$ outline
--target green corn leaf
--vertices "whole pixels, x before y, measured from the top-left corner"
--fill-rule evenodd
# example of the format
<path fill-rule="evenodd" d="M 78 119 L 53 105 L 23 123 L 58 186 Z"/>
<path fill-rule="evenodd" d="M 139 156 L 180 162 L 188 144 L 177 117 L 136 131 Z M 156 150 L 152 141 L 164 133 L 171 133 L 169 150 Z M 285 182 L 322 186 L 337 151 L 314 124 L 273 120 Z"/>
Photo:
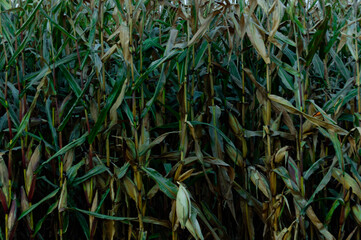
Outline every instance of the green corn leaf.
<path fill-rule="evenodd" d="M 118 97 L 121 91 L 123 84 L 127 83 L 125 78 L 124 79 L 116 81 L 112 91 L 109 95 L 106 101 L 106 103 L 99 115 L 97 121 L 93 127 L 91 129 L 88 140 L 89 144 L 91 144 L 94 140 L 96 136 L 101 129 L 104 121 L 110 109 Z"/>
<path fill-rule="evenodd" d="M 21 28 L 17 30 L 15 34 L 16 36 L 18 35 L 25 30 L 26 27 L 32 22 L 34 17 L 41 6 L 41 5 L 43 1 L 44 0 L 40 0 L 32 12 L 29 16 L 27 20 L 25 22 L 21 27 Z"/>
<path fill-rule="evenodd" d="M 176 198 L 176 193 L 177 195 L 178 188 L 171 180 L 164 177 L 158 172 L 155 169 L 142 167 L 141 169 L 151 178 L 158 184 L 160 190 L 168 196 L 169 198 L 174 199 Z"/>
<path fill-rule="evenodd" d="M 56 28 L 62 32 L 71 39 L 75 41 L 76 41 L 76 38 L 69 33 L 61 26 L 56 22 L 41 8 L 41 12 Z"/>
<path fill-rule="evenodd" d="M 59 132 L 63 131 L 64 128 L 71 117 L 72 115 L 72 113 L 76 106 L 81 102 L 83 97 L 85 93 L 88 89 L 90 85 L 91 81 L 91 79 L 89 78 L 80 94 L 77 96 L 76 100 L 71 107 L 67 113 L 67 114 L 64 118 L 60 125 L 59 124 L 58 130 Z"/>
<path fill-rule="evenodd" d="M 56 189 L 45 197 L 43 198 L 38 202 L 34 204 L 21 214 L 17 220 L 19 221 L 20 220 L 24 217 L 26 216 L 36 208 L 42 204 L 44 202 L 54 197 L 58 193 L 61 188 L 58 188 Z"/>
<path fill-rule="evenodd" d="M 70 207 L 72 208 L 68 208 L 68 210 L 71 210 L 86 214 L 86 215 L 93 216 L 99 219 L 109 220 L 118 221 L 119 221 L 125 224 L 130 224 L 130 221 L 133 221 L 137 219 L 138 218 L 130 217 L 123 217 L 111 216 L 98 213 L 85 210 L 74 207 Z"/>
<path fill-rule="evenodd" d="M 92 178 L 93 177 L 98 175 L 108 170 L 108 168 L 106 166 L 102 165 L 96 165 L 91 169 L 84 175 L 75 179 L 73 185 L 75 186 L 80 184 Z"/>
<path fill-rule="evenodd" d="M 86 133 L 76 140 L 72 141 L 62 148 L 51 157 L 42 163 L 41 166 L 45 166 L 44 165 L 49 163 L 49 162 L 57 157 L 62 155 L 69 151 L 71 149 L 79 146 L 83 144 L 85 141 L 88 135 L 88 132 L 86 132 Z"/>

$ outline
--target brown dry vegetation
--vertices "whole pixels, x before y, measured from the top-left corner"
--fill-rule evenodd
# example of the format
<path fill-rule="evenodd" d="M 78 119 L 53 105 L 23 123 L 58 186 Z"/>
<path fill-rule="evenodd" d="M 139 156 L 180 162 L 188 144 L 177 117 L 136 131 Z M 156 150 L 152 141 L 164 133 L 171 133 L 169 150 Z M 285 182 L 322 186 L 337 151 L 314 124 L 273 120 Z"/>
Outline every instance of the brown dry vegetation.
<path fill-rule="evenodd" d="M 360 5 L 358 1 L 305 0 L 203 0 L 171 1 L 143 0 L 92 0 L 88 1 L 0 0 L 0 239 L 308 239 L 360 239 L 361 209 L 361 178 L 360 156 L 361 152 L 360 43 Z"/>

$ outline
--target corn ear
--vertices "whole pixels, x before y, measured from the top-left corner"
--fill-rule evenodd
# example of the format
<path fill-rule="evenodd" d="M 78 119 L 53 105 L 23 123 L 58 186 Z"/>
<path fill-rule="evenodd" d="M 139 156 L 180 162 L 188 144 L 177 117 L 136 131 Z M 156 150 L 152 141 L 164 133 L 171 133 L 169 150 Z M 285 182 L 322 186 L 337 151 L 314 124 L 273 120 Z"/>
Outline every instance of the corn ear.
<path fill-rule="evenodd" d="M 191 204 L 189 194 L 185 188 L 181 183 L 179 183 L 179 187 L 176 198 L 176 209 L 177 217 L 181 225 L 182 229 L 184 229 L 188 220 L 191 215 Z"/>

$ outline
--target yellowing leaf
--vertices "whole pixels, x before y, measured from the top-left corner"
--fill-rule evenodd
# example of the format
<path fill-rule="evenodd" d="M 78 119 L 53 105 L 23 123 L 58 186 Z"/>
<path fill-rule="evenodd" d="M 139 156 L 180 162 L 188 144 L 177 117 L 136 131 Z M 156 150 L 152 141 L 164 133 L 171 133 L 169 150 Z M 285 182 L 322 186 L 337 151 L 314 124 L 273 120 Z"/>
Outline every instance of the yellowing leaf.
<path fill-rule="evenodd" d="M 189 219 L 188 220 L 187 219 L 186 226 L 188 230 L 192 235 L 194 238 L 198 240 L 198 239 L 203 240 L 204 238 L 202 233 L 201 230 L 200 226 L 196 217 L 198 215 L 195 213 L 193 211 Z"/>
<path fill-rule="evenodd" d="M 264 12 L 267 13 L 269 11 L 269 7 L 268 3 L 264 0 L 257 0 L 257 4 L 261 7 Z"/>
<path fill-rule="evenodd" d="M 361 199 L 361 191 L 360 187 L 354 179 L 347 173 L 337 168 L 333 168 L 332 171 L 332 176 L 339 182 L 348 190 L 348 189 L 352 188 L 352 192 L 355 194 Z"/>
<path fill-rule="evenodd" d="M 17 206 L 16 199 L 14 199 L 11 204 L 11 207 L 8 217 L 7 221 L 8 220 L 7 226 L 8 230 L 6 230 L 10 233 L 12 230 L 15 224 L 17 212 Z"/>
<path fill-rule="evenodd" d="M 339 44 L 337 48 L 337 53 L 343 48 L 346 43 L 347 39 L 347 35 L 346 34 L 342 32 L 341 34 L 341 38 Z"/>
<path fill-rule="evenodd" d="M 361 206 L 358 204 L 356 204 L 356 205 L 352 207 L 352 212 L 358 224 L 361 225 Z"/>
<path fill-rule="evenodd" d="M 34 170 L 35 171 L 39 163 L 40 159 L 40 146 L 39 144 L 32 155 L 27 168 L 26 175 L 26 182 L 25 180 L 26 186 L 26 191 L 28 195 L 33 181 Z"/>
<path fill-rule="evenodd" d="M 284 147 L 278 150 L 275 156 L 275 161 L 276 163 L 280 163 L 284 158 L 288 152 L 289 147 L 287 146 Z"/>
<path fill-rule="evenodd" d="M 323 127 L 329 130 L 331 130 L 341 135 L 346 135 L 348 132 L 339 126 L 332 123 L 326 122 L 316 117 L 311 116 L 299 110 L 290 103 L 290 102 L 283 98 L 275 95 L 270 94 L 272 95 L 269 95 L 269 99 L 274 102 L 278 103 L 285 107 L 288 112 L 295 114 L 302 115 L 308 120 L 314 124 L 318 126 Z"/>
<path fill-rule="evenodd" d="M 247 34 L 252 44 L 261 56 L 267 65 L 268 64 L 270 63 L 270 59 L 266 50 L 265 44 L 261 34 L 256 26 L 256 25 L 251 19 L 247 27 Z"/>
<path fill-rule="evenodd" d="M 249 175 L 251 179 L 251 181 L 255 184 L 257 188 L 259 188 L 262 192 L 267 198 L 271 199 L 271 193 L 269 184 L 265 176 L 263 175 L 257 170 L 252 166 L 250 166 L 249 168 L 248 166 Z"/>
<path fill-rule="evenodd" d="M 116 124 L 117 122 L 117 110 L 123 101 L 125 95 L 125 91 L 127 87 L 129 80 L 128 82 L 128 77 L 125 82 L 124 82 L 120 93 L 110 110 L 109 114 L 111 121 L 110 127 Z"/>
<path fill-rule="evenodd" d="M 70 150 L 65 153 L 64 160 L 64 165 L 63 167 L 65 172 L 67 172 L 70 168 L 72 165 L 73 161 L 75 157 L 75 154 L 74 149 L 72 149 Z"/>
<path fill-rule="evenodd" d="M 65 211 L 65 210 L 67 206 L 67 181 L 65 178 L 64 184 L 63 184 L 61 193 L 59 201 L 58 208 L 59 212 L 61 212 Z"/>
<path fill-rule="evenodd" d="M 2 156 L 2 153 L 0 153 L 0 186 L 5 198 L 4 201 L 6 201 L 1 203 L 5 206 L 9 201 L 9 179 L 8 170 L 4 160 Z M 0 200 L 2 201 L 1 198 Z"/>
<path fill-rule="evenodd" d="M 138 193 L 137 189 L 135 185 L 131 179 L 128 179 L 130 178 L 126 176 L 123 178 L 123 182 L 127 193 L 134 201 L 137 201 L 137 197 Z"/>
<path fill-rule="evenodd" d="M 93 200 L 90 212 L 95 212 L 98 206 L 98 192 L 97 190 Z M 91 235 L 95 233 L 92 233 L 94 230 L 92 229 L 95 229 L 96 221 L 94 224 L 94 221 L 95 217 L 93 216 L 89 216 L 89 225 L 91 230 Z"/>
<path fill-rule="evenodd" d="M 236 149 L 232 147 L 228 144 L 226 144 L 226 152 L 227 154 L 234 163 L 241 167 L 244 167 L 245 163 L 243 158 L 241 152 L 240 152 Z"/>
<path fill-rule="evenodd" d="M 122 23 L 120 27 L 120 30 L 119 37 L 122 48 L 124 58 L 129 64 L 131 61 L 131 57 L 129 49 L 129 27 L 125 24 L 127 23 L 123 22 Z M 112 50 L 113 52 L 113 49 Z"/>
<path fill-rule="evenodd" d="M 269 35 L 269 38 L 273 38 L 275 35 L 281 22 L 284 12 L 284 6 L 280 0 L 276 0 L 278 1 L 275 1 L 276 6 L 275 6 L 272 17 L 272 25 L 273 23 L 272 29 Z"/>

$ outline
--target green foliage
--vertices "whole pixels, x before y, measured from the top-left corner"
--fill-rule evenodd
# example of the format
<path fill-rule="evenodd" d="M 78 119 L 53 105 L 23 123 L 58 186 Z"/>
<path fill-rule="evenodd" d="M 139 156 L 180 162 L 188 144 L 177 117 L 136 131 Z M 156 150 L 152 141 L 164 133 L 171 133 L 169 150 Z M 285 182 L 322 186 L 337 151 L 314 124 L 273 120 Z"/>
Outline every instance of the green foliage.
<path fill-rule="evenodd" d="M 215 1 L 211 0 L 169 1 L 128 0 L 18 1 L 0 0 L 0 239 L 174 239 L 298 239 L 360 239 L 361 190 L 360 159 L 361 148 L 360 20 L 360 1 L 263 1 Z"/>

